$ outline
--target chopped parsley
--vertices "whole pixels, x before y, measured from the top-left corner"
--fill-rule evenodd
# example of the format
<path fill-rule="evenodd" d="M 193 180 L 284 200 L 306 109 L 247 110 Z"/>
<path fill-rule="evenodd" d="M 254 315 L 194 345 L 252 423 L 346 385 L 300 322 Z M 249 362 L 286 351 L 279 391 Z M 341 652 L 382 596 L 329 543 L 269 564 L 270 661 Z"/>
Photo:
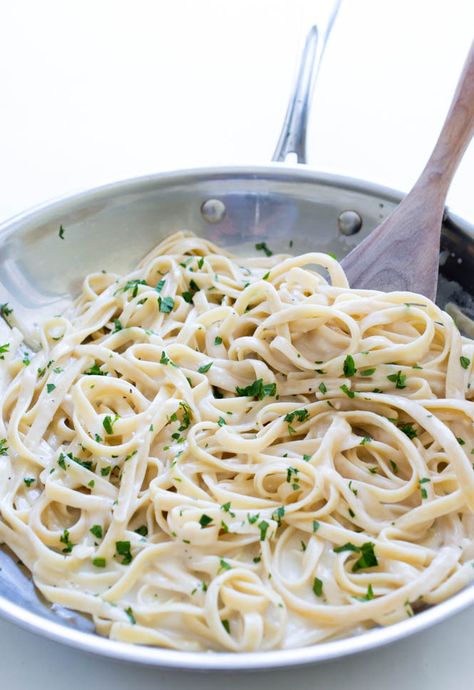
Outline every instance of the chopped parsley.
<path fill-rule="evenodd" d="M 356 599 L 360 601 L 369 601 L 374 599 L 374 594 L 373 589 L 371 584 L 369 584 L 367 590 L 367 592 L 365 596 L 357 597 L 353 597 Z"/>
<path fill-rule="evenodd" d="M 113 428 L 113 426 L 118 419 L 118 415 L 117 414 L 113 420 L 111 416 L 107 415 L 103 420 L 102 424 L 107 434 L 111 435 L 114 433 Z"/>
<path fill-rule="evenodd" d="M 336 553 L 340 553 L 345 551 L 358 552 L 360 551 L 360 548 L 349 542 L 337 547 L 334 547 L 333 551 Z"/>
<path fill-rule="evenodd" d="M 398 474 L 399 470 L 398 466 L 394 461 L 390 459 L 390 462 L 392 470 L 394 474 Z"/>
<path fill-rule="evenodd" d="M 92 560 L 92 563 L 95 567 L 100 568 L 105 568 L 106 566 L 106 559 L 102 557 L 97 557 Z"/>
<path fill-rule="evenodd" d="M 65 230 L 61 223 L 58 234 L 60 239 L 63 240 L 65 239 L 64 234 Z"/>
<path fill-rule="evenodd" d="M 321 597 L 323 592 L 323 582 L 319 578 L 315 577 L 313 581 L 313 585 L 312 588 L 313 592 L 316 596 Z"/>
<path fill-rule="evenodd" d="M 34 477 L 30 477 L 28 478 L 24 478 L 24 480 L 23 480 L 26 486 L 29 487 L 35 482 L 35 478 Z"/>
<path fill-rule="evenodd" d="M 460 359 L 460 363 L 463 369 L 468 369 L 470 365 L 470 359 L 464 356 L 461 356 Z"/>
<path fill-rule="evenodd" d="M 119 332 L 119 331 L 123 330 L 123 327 L 121 321 L 117 318 L 115 319 L 114 320 L 114 328 L 113 333 Z"/>
<path fill-rule="evenodd" d="M 130 541 L 118 541 L 115 543 L 116 549 L 116 554 L 122 556 L 121 564 L 125 565 L 130 564 L 133 558 L 130 548 L 131 546 Z"/>
<path fill-rule="evenodd" d="M 0 440 L 0 456 L 4 456 L 7 455 L 8 449 L 7 443 L 7 439 L 5 438 L 1 439 Z"/>
<path fill-rule="evenodd" d="M 131 607 L 128 607 L 128 608 L 124 610 L 130 621 L 132 625 L 135 625 L 136 624 L 136 620 L 133 611 Z"/>
<path fill-rule="evenodd" d="M 106 466 L 106 467 L 101 468 L 100 473 L 101 471 L 101 476 L 105 476 L 104 477 L 109 475 L 111 471 L 111 467 L 110 466 Z"/>
<path fill-rule="evenodd" d="M 223 427 L 221 426 L 226 425 L 226 422 L 224 418 L 223 417 L 219 417 L 218 422 L 217 421 L 218 426 Z"/>
<path fill-rule="evenodd" d="M 353 399 L 355 396 L 355 392 L 351 390 L 350 390 L 346 384 L 343 384 L 340 388 L 349 398 Z"/>
<path fill-rule="evenodd" d="M 355 363 L 353 358 L 352 355 L 348 355 L 344 360 L 343 369 L 344 376 L 350 377 L 354 376 L 357 371 L 357 368 L 355 367 Z"/>
<path fill-rule="evenodd" d="M 220 558 L 220 566 L 218 572 L 219 572 L 222 570 L 230 570 L 232 566 L 226 561 L 224 559 Z"/>
<path fill-rule="evenodd" d="M 268 247 L 266 243 L 266 242 L 255 243 L 255 249 L 259 251 L 263 251 L 267 257 L 269 257 L 273 255 L 273 253 Z"/>
<path fill-rule="evenodd" d="M 325 394 L 327 392 L 327 388 L 323 381 L 321 382 L 318 387 L 320 392 L 323 394 Z"/>
<path fill-rule="evenodd" d="M 429 478 L 425 477 L 420 479 L 418 483 L 419 485 L 421 495 L 422 499 L 426 499 L 428 498 L 427 489 L 422 485 L 431 481 Z"/>
<path fill-rule="evenodd" d="M 313 520 L 313 526 L 312 524 L 313 529 L 313 533 L 317 532 L 320 526 L 320 524 L 317 520 Z"/>
<path fill-rule="evenodd" d="M 367 445 L 367 444 L 372 442 L 372 438 L 369 436 L 365 436 L 360 443 L 360 445 Z"/>
<path fill-rule="evenodd" d="M 402 389 L 406 388 L 406 375 L 402 374 L 401 370 L 399 370 L 396 374 L 392 374 L 387 376 L 387 379 L 392 382 L 396 384 L 396 388 L 398 389 Z"/>
<path fill-rule="evenodd" d="M 97 524 L 92 526 L 92 528 L 90 528 L 90 532 L 98 539 L 102 539 L 103 537 L 103 529 L 101 525 Z"/>
<path fill-rule="evenodd" d="M 182 295 L 183 299 L 188 303 L 192 302 L 195 294 L 200 290 L 199 286 L 196 284 L 194 280 L 191 280 L 189 286 L 190 290 L 188 291 L 183 292 Z"/>
<path fill-rule="evenodd" d="M 49 383 L 48 383 L 46 387 L 47 389 L 48 394 L 53 392 L 56 388 L 55 384 Z"/>
<path fill-rule="evenodd" d="M 81 459 L 75 456 L 74 456 L 72 452 L 70 452 L 65 455 L 69 458 L 69 459 L 75 462 L 85 468 L 85 469 L 92 470 L 92 465 L 93 465 L 92 461 L 84 460 Z"/>
<path fill-rule="evenodd" d="M 375 373 L 376 369 L 374 368 L 370 368 L 359 372 L 360 376 L 365 377 L 369 377 L 373 375 Z"/>
<path fill-rule="evenodd" d="M 202 514 L 199 520 L 199 525 L 200 523 L 201 528 L 204 528 L 213 522 L 213 518 L 205 514 Z"/>
<path fill-rule="evenodd" d="M 3 317 L 7 317 L 11 314 L 13 313 L 13 309 L 8 306 L 8 302 L 0 305 L 0 313 Z"/>
<path fill-rule="evenodd" d="M 259 513 L 252 515 L 248 514 L 247 517 L 249 524 L 253 524 L 257 521 L 259 517 Z"/>
<path fill-rule="evenodd" d="M 165 351 L 162 351 L 160 360 L 160 364 L 167 365 L 170 361 L 170 360 L 166 355 Z"/>
<path fill-rule="evenodd" d="M 184 402 L 179 402 L 179 406 L 183 411 L 183 417 L 182 422 L 178 430 L 180 432 L 184 431 L 190 426 L 191 422 L 192 411 L 188 404 Z"/>
<path fill-rule="evenodd" d="M 260 532 L 260 541 L 264 541 L 266 537 L 267 531 L 270 525 L 269 524 L 266 520 L 262 520 L 258 525 L 258 528 Z"/>
<path fill-rule="evenodd" d="M 297 477 L 299 470 L 296 468 L 290 466 L 290 467 L 287 468 L 287 477 L 286 481 L 289 483 L 293 483 L 291 481 L 298 482 L 298 477 Z M 294 480 L 293 478 L 294 475 Z"/>
<path fill-rule="evenodd" d="M 302 408 L 294 411 L 285 415 L 284 421 L 291 423 L 296 418 L 299 422 L 303 422 L 307 420 L 309 416 L 309 412 L 306 408 Z"/>
<path fill-rule="evenodd" d="M 216 336 L 214 342 L 215 345 L 219 345 L 223 343 L 222 337 L 218 336 Z"/>
<path fill-rule="evenodd" d="M 213 364 L 213 362 L 209 362 L 209 363 L 198 368 L 198 373 L 205 373 L 209 371 Z"/>
<path fill-rule="evenodd" d="M 265 396 L 274 397 L 276 394 L 276 383 L 266 384 L 263 383 L 263 379 L 259 378 L 247 387 L 243 388 L 237 386 L 235 390 L 239 396 L 245 396 L 254 397 L 261 401 Z"/>
<path fill-rule="evenodd" d="M 129 280 L 122 289 L 124 292 L 130 290 L 132 291 L 132 298 L 136 297 L 138 293 L 139 285 L 143 285 L 147 286 L 147 282 L 144 280 L 133 279 L 135 280 Z"/>
<path fill-rule="evenodd" d="M 378 561 L 375 554 L 374 549 L 374 544 L 371 542 L 367 542 L 361 545 L 359 550 L 361 554 L 359 558 L 354 564 L 352 568 L 352 572 L 357 572 L 362 569 L 378 566 Z"/>
<path fill-rule="evenodd" d="M 225 619 L 224 618 L 221 622 L 224 628 L 229 635 L 230 633 L 230 624 L 229 620 Z"/>
<path fill-rule="evenodd" d="M 228 513 L 231 517 L 235 517 L 235 513 L 231 511 L 231 502 L 227 502 L 227 503 L 221 505 L 220 508 L 224 511 Z"/>
<path fill-rule="evenodd" d="M 272 515 L 272 519 L 276 521 L 279 527 L 285 514 L 285 506 L 281 506 L 274 511 L 273 511 Z"/>
<path fill-rule="evenodd" d="M 145 537 L 148 536 L 148 528 L 146 525 L 142 525 L 133 531 L 141 536 Z"/>
<path fill-rule="evenodd" d="M 160 312 L 165 313 L 169 313 L 173 310 L 174 304 L 174 299 L 171 297 L 166 297 L 162 298 L 160 295 L 158 298 L 159 310 Z"/>
<path fill-rule="evenodd" d="M 93 375 L 106 376 L 107 374 L 108 373 L 102 371 L 97 363 L 95 363 L 90 369 L 83 372 L 84 375 Z"/>
<path fill-rule="evenodd" d="M 414 424 L 412 423 L 406 423 L 402 424 L 399 424 L 397 427 L 411 439 L 415 438 L 417 435 L 417 431 L 413 428 Z"/>
<path fill-rule="evenodd" d="M 63 554 L 64 553 L 70 553 L 75 545 L 70 541 L 70 535 L 69 530 L 65 529 L 62 534 L 60 538 L 60 542 L 66 546 L 62 549 Z"/>
<path fill-rule="evenodd" d="M 166 279 L 160 279 L 157 284 L 155 288 L 155 290 L 159 293 L 160 293 L 164 286 L 166 281 L 164 280 Z"/>
<path fill-rule="evenodd" d="M 9 350 L 10 344 L 8 343 L 4 343 L 6 344 L 0 345 L 0 360 L 4 360 L 4 354 L 10 351 Z"/>

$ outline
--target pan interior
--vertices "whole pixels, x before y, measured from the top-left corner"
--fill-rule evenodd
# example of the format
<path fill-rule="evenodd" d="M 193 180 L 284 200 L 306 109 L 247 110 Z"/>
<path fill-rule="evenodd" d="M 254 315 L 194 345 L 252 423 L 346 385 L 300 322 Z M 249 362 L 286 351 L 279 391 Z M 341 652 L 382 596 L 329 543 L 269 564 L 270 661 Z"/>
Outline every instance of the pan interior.
<path fill-rule="evenodd" d="M 119 273 L 129 271 L 143 255 L 167 235 L 178 230 L 187 229 L 241 255 L 255 255 L 255 244 L 264 241 L 274 253 L 333 252 L 340 260 L 394 209 L 403 195 L 371 184 L 274 165 L 266 168 L 206 170 L 153 176 L 101 188 L 52 203 L 5 223 L 0 230 L 0 301 L 13 307 L 20 318 L 34 324 L 39 317 L 58 313 L 78 291 L 85 275 L 103 269 Z M 438 303 L 474 319 L 474 227 L 447 212 L 443 228 Z M 8 550 L 0 548 L 0 614 L 5 608 L 1 601 L 20 607 L 11 617 L 21 622 L 21 611 L 39 615 L 44 622 L 53 621 L 71 630 L 93 633 L 93 624 L 85 617 L 57 606 L 51 607 L 36 591 L 27 572 Z M 361 229 L 351 236 L 340 232 L 340 214 L 345 211 L 355 212 L 363 223 Z M 217 198 L 222 219 L 210 223 L 202 209 L 203 203 Z M 6 325 L 0 322 L 0 338 L 7 330 Z M 214 665 L 208 656 L 207 668 Z"/>

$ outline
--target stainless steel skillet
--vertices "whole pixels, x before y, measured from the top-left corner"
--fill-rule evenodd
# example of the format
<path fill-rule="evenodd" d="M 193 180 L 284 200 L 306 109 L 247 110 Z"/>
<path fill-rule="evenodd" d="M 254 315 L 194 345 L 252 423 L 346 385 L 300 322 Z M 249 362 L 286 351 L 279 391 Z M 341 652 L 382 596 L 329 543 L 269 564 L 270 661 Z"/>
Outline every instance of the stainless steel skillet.
<path fill-rule="evenodd" d="M 382 220 L 402 198 L 401 194 L 370 183 L 315 172 L 303 166 L 288 166 L 277 163 L 268 166 L 208 169 L 154 175 L 94 189 L 44 205 L 8 221 L 0 227 L 0 303 L 8 303 L 22 319 L 36 320 L 41 313 L 57 313 L 77 290 L 85 273 L 105 268 L 119 272 L 127 270 L 166 234 L 185 227 L 242 254 L 255 252 L 255 244 L 264 240 L 273 251 L 302 252 L 316 249 L 335 252 L 341 258 Z M 260 669 L 312 663 L 370 649 L 419 631 L 474 603 L 474 585 L 445 602 L 392 627 L 375 629 L 363 634 L 302 649 L 236 655 L 225 653 L 187 653 L 118 643 L 96 636 L 91 622 L 78 614 L 47 604 L 35 590 L 28 575 L 7 550 L 0 551 L 0 614 L 28 629 L 81 649 L 123 660 L 164 667 L 207 670 Z M 447 211 L 443 228 L 439 304 L 454 303 L 469 316 L 474 292 L 474 226 Z M 282 159 L 291 148 L 303 162 L 305 119 L 313 73 L 305 65 L 289 109 L 289 114 L 276 156 Z M 316 31 L 306 48 L 314 57 Z M 64 240 L 59 235 L 60 225 L 64 228 Z"/>

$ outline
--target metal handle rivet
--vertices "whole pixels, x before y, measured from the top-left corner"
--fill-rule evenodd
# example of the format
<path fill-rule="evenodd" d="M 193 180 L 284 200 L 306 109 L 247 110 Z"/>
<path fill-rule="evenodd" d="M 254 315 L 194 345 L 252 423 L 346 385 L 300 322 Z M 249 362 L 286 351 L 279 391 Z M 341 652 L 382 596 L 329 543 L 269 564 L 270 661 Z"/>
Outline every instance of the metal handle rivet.
<path fill-rule="evenodd" d="M 350 210 L 346 210 L 341 212 L 338 218 L 337 222 L 339 230 L 342 234 L 346 236 L 350 236 L 355 234 L 359 232 L 362 226 L 363 222 L 361 216 L 355 211 Z"/>
<path fill-rule="evenodd" d="M 215 224 L 223 220 L 226 214 L 226 208 L 223 202 L 217 199 L 207 199 L 201 206 L 201 213 L 203 217 L 208 223 Z"/>

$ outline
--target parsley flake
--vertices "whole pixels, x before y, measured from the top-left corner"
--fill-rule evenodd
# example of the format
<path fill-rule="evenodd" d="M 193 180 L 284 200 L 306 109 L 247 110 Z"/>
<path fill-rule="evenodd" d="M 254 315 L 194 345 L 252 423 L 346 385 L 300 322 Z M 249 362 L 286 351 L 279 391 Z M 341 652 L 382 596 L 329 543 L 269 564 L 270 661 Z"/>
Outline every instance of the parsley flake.
<path fill-rule="evenodd" d="M 396 384 L 396 388 L 398 389 L 402 389 L 406 388 L 406 375 L 402 374 L 401 370 L 399 370 L 396 374 L 388 375 L 387 378 L 390 381 Z"/>
<path fill-rule="evenodd" d="M 262 520 L 258 525 L 258 528 L 260 532 L 260 541 L 264 541 L 266 537 L 267 531 L 270 525 L 269 524 L 266 520 Z"/>
<path fill-rule="evenodd" d="M 6 344 L 0 345 L 0 360 L 4 360 L 4 354 L 10 351 L 9 350 L 10 344 L 8 343 L 4 343 Z"/>
<path fill-rule="evenodd" d="M 247 387 L 243 388 L 237 386 L 235 390 L 239 396 L 245 396 L 254 397 L 258 399 L 258 400 L 262 400 L 265 396 L 272 397 L 276 395 L 276 383 L 264 384 L 262 378 L 256 380 L 251 384 Z"/>
<path fill-rule="evenodd" d="M 174 304 L 174 299 L 171 297 L 166 297 L 162 298 L 160 295 L 158 298 L 159 310 L 160 312 L 165 313 L 169 313 L 173 310 Z"/>
<path fill-rule="evenodd" d="M 345 376 L 350 377 L 354 376 L 357 371 L 357 368 L 355 367 L 355 363 L 353 358 L 352 355 L 347 355 L 344 361 L 343 368 L 344 377 Z"/>
<path fill-rule="evenodd" d="M 213 522 L 213 518 L 205 514 L 202 514 L 199 520 L 199 525 L 200 523 L 201 528 L 204 528 Z"/>
<path fill-rule="evenodd" d="M 351 390 L 350 390 L 346 384 L 343 384 L 340 388 L 349 398 L 353 399 L 355 396 L 355 392 Z"/>
<path fill-rule="evenodd" d="M 125 609 L 125 612 L 129 619 L 132 625 L 134 625 L 136 624 L 136 620 L 132 609 L 131 607 L 127 607 L 129 608 Z"/>
<path fill-rule="evenodd" d="M 323 583 L 319 578 L 315 577 L 313 583 L 312 589 L 314 594 L 319 597 L 321 597 L 323 592 Z"/>
<path fill-rule="evenodd" d="M 97 524 L 95 525 L 94 525 L 90 528 L 90 532 L 98 539 L 102 539 L 103 535 L 103 530 L 101 525 Z"/>
<path fill-rule="evenodd" d="M 102 557 L 97 557 L 92 560 L 92 563 L 95 567 L 100 568 L 105 568 L 106 566 L 106 559 Z"/>
<path fill-rule="evenodd" d="M 122 561 L 120 562 L 124 565 L 127 565 L 131 563 L 133 557 L 131 553 L 131 546 L 130 541 L 118 541 L 115 543 L 117 556 L 118 555 L 122 556 Z"/>
<path fill-rule="evenodd" d="M 268 247 L 266 243 L 266 242 L 255 243 L 255 249 L 259 251 L 263 251 L 267 257 L 269 257 L 273 255 L 273 253 Z"/>

